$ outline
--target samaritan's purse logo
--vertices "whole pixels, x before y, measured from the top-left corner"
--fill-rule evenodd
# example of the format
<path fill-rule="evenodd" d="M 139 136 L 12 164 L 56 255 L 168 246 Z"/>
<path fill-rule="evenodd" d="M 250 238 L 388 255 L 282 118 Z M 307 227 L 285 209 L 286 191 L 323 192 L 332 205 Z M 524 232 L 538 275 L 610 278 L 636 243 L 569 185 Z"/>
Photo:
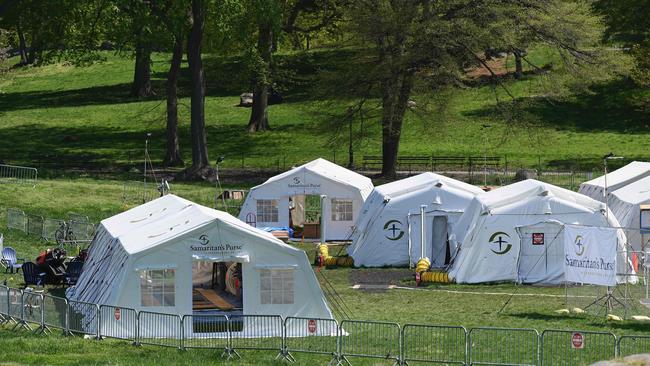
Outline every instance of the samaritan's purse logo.
<path fill-rule="evenodd" d="M 575 251 L 576 255 L 581 256 L 584 254 L 585 250 L 585 244 L 582 243 L 583 238 L 579 235 L 577 235 L 575 240 L 574 243 L 575 247 Z"/>
<path fill-rule="evenodd" d="M 298 185 L 302 184 L 301 183 L 301 182 L 300 178 L 296 176 L 297 177 L 293 177 L 293 184 Z"/>
<path fill-rule="evenodd" d="M 200 236 L 199 239 L 200 244 L 204 246 L 208 244 L 209 244 L 209 239 L 207 235 L 205 234 L 204 234 Z"/>
<path fill-rule="evenodd" d="M 395 241 L 400 239 L 404 236 L 404 232 L 402 228 L 402 223 L 398 220 L 390 220 L 384 224 L 384 230 L 387 231 L 387 232 L 385 236 L 387 239 Z"/>
<path fill-rule="evenodd" d="M 512 248 L 512 244 L 507 241 L 511 238 L 507 233 L 503 232 L 495 232 L 490 236 L 489 241 L 492 247 L 491 250 L 494 253 L 500 255 L 506 254 Z"/>

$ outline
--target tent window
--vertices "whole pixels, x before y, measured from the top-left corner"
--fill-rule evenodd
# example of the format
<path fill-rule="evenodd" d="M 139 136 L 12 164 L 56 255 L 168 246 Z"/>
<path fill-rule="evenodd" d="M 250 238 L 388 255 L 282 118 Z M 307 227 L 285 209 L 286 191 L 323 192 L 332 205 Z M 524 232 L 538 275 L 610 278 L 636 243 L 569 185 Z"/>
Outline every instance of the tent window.
<path fill-rule="evenodd" d="M 257 200 L 256 204 L 257 206 L 257 221 L 262 222 L 278 222 L 278 204 L 277 200 Z"/>
<path fill-rule="evenodd" d="M 294 288 L 293 269 L 260 269 L 260 284 L 261 304 L 294 304 Z"/>
<path fill-rule="evenodd" d="M 140 271 L 141 306 L 146 307 L 158 307 L 175 306 L 175 294 L 174 285 L 175 269 L 162 269 L 160 270 L 146 270 Z"/>
<path fill-rule="evenodd" d="M 353 204 L 351 200 L 332 199 L 332 221 L 353 221 Z"/>

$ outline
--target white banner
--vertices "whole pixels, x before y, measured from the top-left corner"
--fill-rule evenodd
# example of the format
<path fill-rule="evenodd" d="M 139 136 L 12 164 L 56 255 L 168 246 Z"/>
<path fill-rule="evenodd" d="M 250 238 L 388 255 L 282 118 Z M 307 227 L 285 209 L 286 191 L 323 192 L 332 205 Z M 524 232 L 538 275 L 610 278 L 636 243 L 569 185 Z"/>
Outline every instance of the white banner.
<path fill-rule="evenodd" d="M 586 227 L 566 225 L 564 230 L 565 266 L 566 281 L 571 282 L 610 286 L 616 286 L 616 262 L 618 241 L 617 240 L 617 229 L 600 227 Z"/>

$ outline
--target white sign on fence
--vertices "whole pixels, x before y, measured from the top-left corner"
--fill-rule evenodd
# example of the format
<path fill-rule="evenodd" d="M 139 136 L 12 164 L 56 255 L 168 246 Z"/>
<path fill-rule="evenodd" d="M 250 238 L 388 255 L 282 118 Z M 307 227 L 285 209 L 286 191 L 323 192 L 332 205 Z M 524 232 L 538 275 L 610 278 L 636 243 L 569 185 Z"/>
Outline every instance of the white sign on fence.
<path fill-rule="evenodd" d="M 564 230 L 565 264 L 566 280 L 570 282 L 582 283 L 606 286 L 616 286 L 616 257 L 618 241 L 617 238 L 617 230 L 612 228 L 598 227 L 586 227 L 566 225 Z"/>

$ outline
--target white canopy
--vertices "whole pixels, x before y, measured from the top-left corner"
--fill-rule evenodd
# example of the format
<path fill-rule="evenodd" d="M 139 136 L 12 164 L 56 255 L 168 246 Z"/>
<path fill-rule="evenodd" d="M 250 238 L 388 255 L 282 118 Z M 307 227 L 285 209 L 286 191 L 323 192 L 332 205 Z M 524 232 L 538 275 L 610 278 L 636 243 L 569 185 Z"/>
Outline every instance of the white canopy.
<path fill-rule="evenodd" d="M 384 266 L 404 266 L 415 263 L 421 257 L 420 206 L 425 204 L 425 233 L 426 237 L 425 256 L 431 259 L 433 266 L 444 266 L 448 258 L 447 235 L 474 196 L 483 192 L 477 187 L 457 180 L 433 173 L 425 173 L 379 186 L 375 188 L 366 201 L 357 220 L 353 243 L 348 250 L 356 265 L 369 267 Z"/>
<path fill-rule="evenodd" d="M 650 175 L 650 163 L 634 161 L 624 166 L 607 174 L 607 189 L 609 193 L 613 192 L 625 186 Z M 605 202 L 604 192 L 605 188 L 605 175 L 599 177 L 583 183 L 579 186 L 579 193 L 586 195 L 598 201 Z"/>
<path fill-rule="evenodd" d="M 562 229 L 564 224 L 568 224 L 601 227 L 619 227 L 618 220 L 610 213 L 607 218 L 604 204 L 578 193 L 535 180 L 530 179 L 490 191 L 476 196 L 456 225 L 451 240 L 458 248 L 458 252 L 453 262 L 449 275 L 459 283 L 472 283 L 502 281 L 513 281 L 527 283 L 542 283 L 555 284 L 564 280 L 563 254 L 564 247 Z M 619 229 L 619 273 L 625 273 L 625 234 Z"/>
<path fill-rule="evenodd" d="M 68 289 L 65 293 L 70 300 L 117 306 L 143 311 L 193 315 L 193 265 L 195 261 L 222 262 L 241 262 L 243 298 L 243 315 L 267 314 L 332 319 L 331 314 L 305 252 L 282 242 L 268 233 L 254 228 L 225 213 L 201 206 L 173 195 L 168 195 L 102 221 L 92 244 L 77 285 Z M 173 270 L 171 287 L 165 287 L 165 302 L 156 305 L 144 304 L 142 283 L 144 271 L 158 271 Z M 282 270 L 281 280 L 275 279 L 282 286 L 268 285 L 275 270 Z M 263 324 L 251 328 L 259 332 L 265 332 Z M 112 317 L 102 317 L 102 321 L 115 322 Z M 117 325 L 111 324 L 102 329 L 113 329 Z M 267 296 L 262 296 L 262 292 L 268 292 Z"/>
<path fill-rule="evenodd" d="M 320 158 L 268 179 L 266 182 L 251 189 L 240 211 L 239 219 L 258 227 L 288 227 L 290 223 L 290 199 L 296 196 L 327 195 L 326 203 L 328 207 L 323 209 L 324 220 L 320 223 L 326 227 L 326 240 L 349 240 L 353 230 L 354 222 L 363 203 L 374 187 L 369 178 Z"/>
<path fill-rule="evenodd" d="M 628 242 L 634 250 L 638 251 L 642 250 L 646 243 L 650 238 L 648 234 L 644 241 L 641 234 L 641 206 L 650 204 L 650 177 L 645 177 L 614 191 L 610 191 L 608 204 L 609 208 L 616 218 L 625 232 Z"/>

